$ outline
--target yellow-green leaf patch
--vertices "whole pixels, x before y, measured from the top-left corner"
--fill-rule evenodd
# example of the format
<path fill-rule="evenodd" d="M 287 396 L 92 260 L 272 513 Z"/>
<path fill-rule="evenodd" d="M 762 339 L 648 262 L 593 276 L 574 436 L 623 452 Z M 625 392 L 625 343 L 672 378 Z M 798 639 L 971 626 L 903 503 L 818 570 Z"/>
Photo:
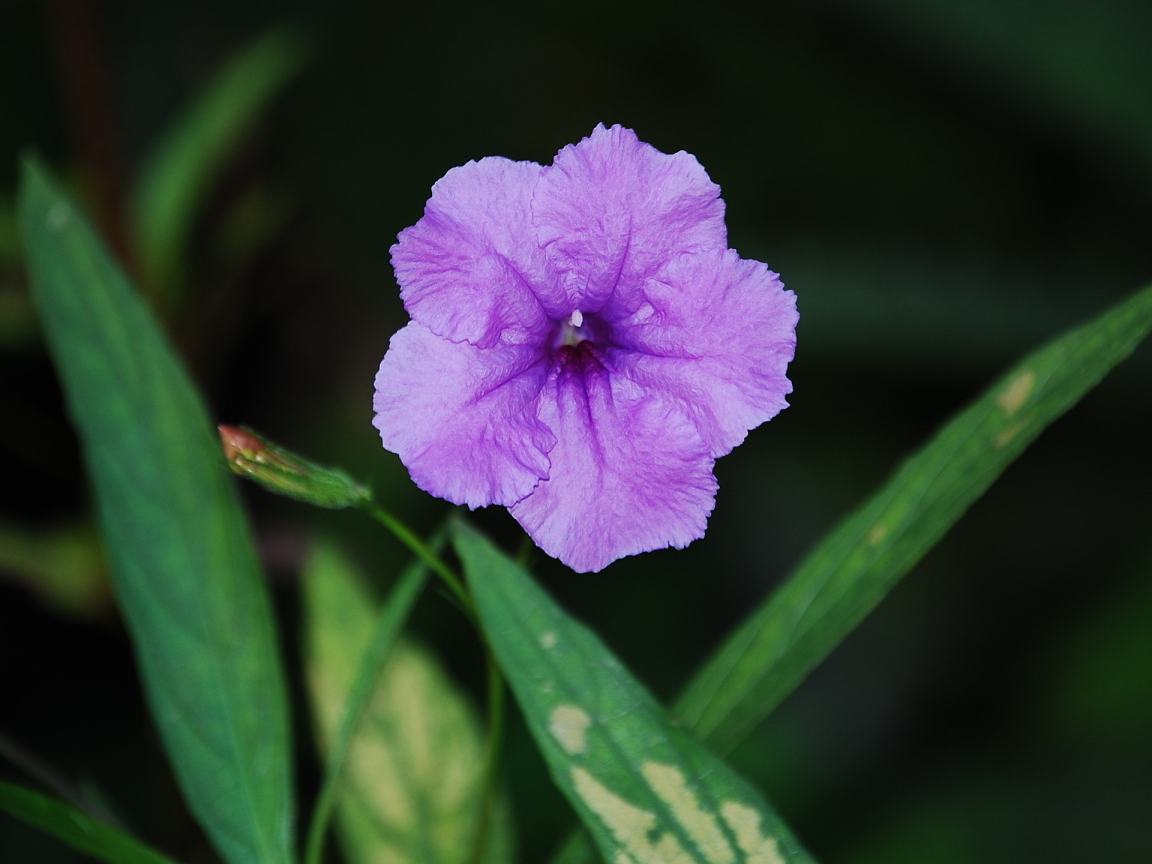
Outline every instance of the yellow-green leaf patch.
<path fill-rule="evenodd" d="M 350 864 L 465 864 L 477 835 L 485 753 L 480 725 L 472 707 L 428 650 L 405 638 L 396 644 L 370 698 L 362 724 L 351 743 L 338 796 L 337 827 L 344 854 Z M 307 675 L 322 752 L 329 752 L 364 652 L 372 638 L 377 606 L 351 564 L 335 547 L 323 545 L 310 557 L 305 576 Z M 511 860 L 511 830 L 507 807 L 499 803 L 483 860 L 496 864 Z"/>
<path fill-rule="evenodd" d="M 812 861 L 758 792 L 683 730 L 673 727 L 663 709 L 590 630 L 569 617 L 523 570 L 476 531 L 459 522 L 452 529 L 455 548 L 463 562 L 481 623 L 555 780 L 590 830 L 605 861 L 611 864 L 795 864 Z"/>

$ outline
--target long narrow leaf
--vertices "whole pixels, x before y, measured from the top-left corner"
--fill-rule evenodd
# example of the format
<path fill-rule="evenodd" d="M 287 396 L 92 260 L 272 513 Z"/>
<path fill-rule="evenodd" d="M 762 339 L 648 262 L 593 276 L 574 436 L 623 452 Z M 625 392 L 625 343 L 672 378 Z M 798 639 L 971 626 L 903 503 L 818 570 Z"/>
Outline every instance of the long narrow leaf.
<path fill-rule="evenodd" d="M 674 712 L 702 739 L 719 752 L 726 752 L 752 730 L 887 594 L 1045 428 L 1072 407 L 1139 344 L 1152 327 L 1152 288 L 1144 289 L 1089 323 L 1060 337 L 1025 359 L 943 428 L 925 447 L 908 459 L 876 495 L 837 527 L 801 564 L 794 574 L 730 637 L 694 679 L 678 703 Z"/>
<path fill-rule="evenodd" d="M 320 543 L 313 550 L 303 572 L 308 652 L 314 700 L 330 738 L 323 779 L 308 835 L 305 864 L 321 861 L 324 839 L 338 790 L 346 757 L 353 739 L 360 726 L 386 663 L 398 638 L 428 579 L 428 566 L 418 559 L 405 569 L 377 617 L 356 666 L 349 663 L 347 668 L 356 669 L 350 690 L 344 699 L 342 708 L 335 703 L 320 705 L 319 681 L 326 675 L 331 676 L 332 655 L 338 654 L 340 662 L 354 660 L 342 648 L 357 643 L 362 637 L 359 616 L 370 607 L 348 564 L 338 549 L 327 543 Z"/>
<path fill-rule="evenodd" d="M 280 27 L 259 38 L 237 55 L 207 86 L 187 110 L 180 115 L 145 161 L 133 192 L 132 219 L 139 261 L 145 278 L 169 302 L 179 286 L 185 252 L 195 216 L 211 188 L 212 181 L 267 104 L 301 68 L 309 52 L 297 33 Z"/>
<path fill-rule="evenodd" d="M 150 706 L 187 801 L 225 860 L 237 864 L 287 864 L 292 860 L 292 802 L 287 703 L 271 608 L 247 523 L 201 400 L 145 305 L 107 254 L 76 206 L 57 189 L 35 159 L 28 159 L 22 172 L 21 215 L 34 297 L 81 441 L 97 504 L 116 595 L 129 625 Z"/>
<path fill-rule="evenodd" d="M 570 618 L 523 570 L 476 531 L 459 522 L 453 528 L 453 541 L 464 566 L 484 631 L 558 785 L 571 802 L 595 840 L 604 860 L 616 864 L 674 864 L 789 864 L 812 861 L 757 791 L 688 733 L 672 725 L 664 710 L 590 630 Z"/>
<path fill-rule="evenodd" d="M 350 864 L 466 864 L 476 836 L 483 788 L 484 753 L 480 724 L 471 706 L 428 651 L 404 639 L 394 645 L 382 670 L 372 653 L 378 649 L 383 622 L 395 617 L 396 592 L 404 590 L 405 580 L 400 582 L 380 614 L 353 566 L 334 546 L 322 545 L 311 556 L 304 571 L 306 670 L 322 750 L 329 760 L 335 759 L 354 701 L 365 696 L 359 689 L 365 680 L 372 684 L 364 704 L 363 719 L 349 743 L 336 809 L 341 849 Z M 511 834 L 507 808 L 501 803 L 483 857 L 484 864 L 507 864 L 511 859 Z M 320 847 L 313 845 L 307 864 Z"/>
<path fill-rule="evenodd" d="M 0 781 L 0 809 L 31 826 L 54 836 L 66 844 L 107 864 L 174 864 L 171 860 L 124 833 L 92 818 L 69 804 L 16 785 Z"/>

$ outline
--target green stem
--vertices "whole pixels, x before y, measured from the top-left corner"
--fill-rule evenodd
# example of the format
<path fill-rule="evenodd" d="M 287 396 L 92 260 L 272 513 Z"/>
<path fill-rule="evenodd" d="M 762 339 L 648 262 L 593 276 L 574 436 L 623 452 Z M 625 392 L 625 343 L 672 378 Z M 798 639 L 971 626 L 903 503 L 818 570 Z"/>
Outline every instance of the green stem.
<path fill-rule="evenodd" d="M 492 824 L 499 776 L 500 759 L 503 741 L 505 696 L 504 679 L 490 647 L 485 645 L 488 676 L 488 723 L 486 747 L 479 816 L 473 847 L 469 859 L 469 864 L 480 864 L 486 847 Z"/>
<path fill-rule="evenodd" d="M 398 519 L 373 500 L 362 501 L 358 506 L 392 533 L 431 568 L 444 582 L 469 616 L 475 621 L 474 605 L 459 576 L 435 553 Z"/>
<path fill-rule="evenodd" d="M 0 756 L 13 764 L 31 777 L 85 814 L 98 821 L 123 831 L 124 827 L 111 812 L 99 802 L 94 800 L 73 784 L 60 772 L 31 753 L 0 732 Z"/>
<path fill-rule="evenodd" d="M 304 860 L 305 864 L 320 864 L 323 855 L 324 841 L 334 808 L 344 763 L 354 737 L 370 702 L 374 687 L 402 628 L 427 581 L 428 566 L 424 560 L 417 560 L 406 568 L 385 604 L 376 623 L 372 639 L 361 660 L 355 682 L 346 702 L 342 717 L 326 763 L 321 790 L 314 808 L 307 837 Z M 444 544 L 444 532 L 440 531 L 432 538 L 431 547 L 438 549 Z"/>

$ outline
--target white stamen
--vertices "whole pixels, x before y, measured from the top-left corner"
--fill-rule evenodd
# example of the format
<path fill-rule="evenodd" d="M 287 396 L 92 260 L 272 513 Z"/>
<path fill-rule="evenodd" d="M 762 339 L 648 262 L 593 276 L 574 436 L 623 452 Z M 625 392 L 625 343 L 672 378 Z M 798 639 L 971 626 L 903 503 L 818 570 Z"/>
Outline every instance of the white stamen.
<path fill-rule="evenodd" d="M 583 313 L 579 310 L 575 310 L 570 317 L 570 325 L 578 329 L 583 325 Z"/>

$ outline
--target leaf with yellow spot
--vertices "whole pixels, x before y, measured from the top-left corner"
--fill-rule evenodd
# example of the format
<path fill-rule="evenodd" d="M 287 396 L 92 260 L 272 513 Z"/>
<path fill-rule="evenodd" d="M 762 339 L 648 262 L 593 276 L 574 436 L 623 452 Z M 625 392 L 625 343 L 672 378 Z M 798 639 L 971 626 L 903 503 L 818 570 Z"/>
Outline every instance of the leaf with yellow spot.
<path fill-rule="evenodd" d="M 948 423 L 925 446 L 905 461 L 884 487 L 826 536 L 782 585 L 733 634 L 694 678 L 674 708 L 675 715 L 712 748 L 723 754 L 741 741 L 886 595 L 1045 428 L 1071 408 L 1141 342 L 1152 328 L 1152 290 L 1151 286 L 1135 293 L 1091 322 L 1058 337 L 1024 359 Z"/>
<path fill-rule="evenodd" d="M 360 729 L 352 739 L 339 789 L 336 819 L 344 857 L 351 864 L 466 864 L 478 829 L 484 762 L 483 738 L 475 711 L 428 651 L 406 639 L 395 645 L 368 704 Z M 306 660 L 309 689 L 322 752 L 330 750 L 363 654 L 372 639 L 377 607 L 349 560 L 331 545 L 320 545 L 309 558 L 304 577 Z M 512 859 L 510 812 L 500 798 L 484 856 L 486 864 L 502 864 Z"/>
<path fill-rule="evenodd" d="M 460 522 L 452 528 L 454 545 L 464 565 L 480 621 L 555 780 L 580 815 L 607 863 L 614 864 L 807 864 L 812 861 L 759 793 L 685 731 L 674 726 L 657 702 L 591 631 L 568 616 L 523 570 L 482 535 Z"/>

